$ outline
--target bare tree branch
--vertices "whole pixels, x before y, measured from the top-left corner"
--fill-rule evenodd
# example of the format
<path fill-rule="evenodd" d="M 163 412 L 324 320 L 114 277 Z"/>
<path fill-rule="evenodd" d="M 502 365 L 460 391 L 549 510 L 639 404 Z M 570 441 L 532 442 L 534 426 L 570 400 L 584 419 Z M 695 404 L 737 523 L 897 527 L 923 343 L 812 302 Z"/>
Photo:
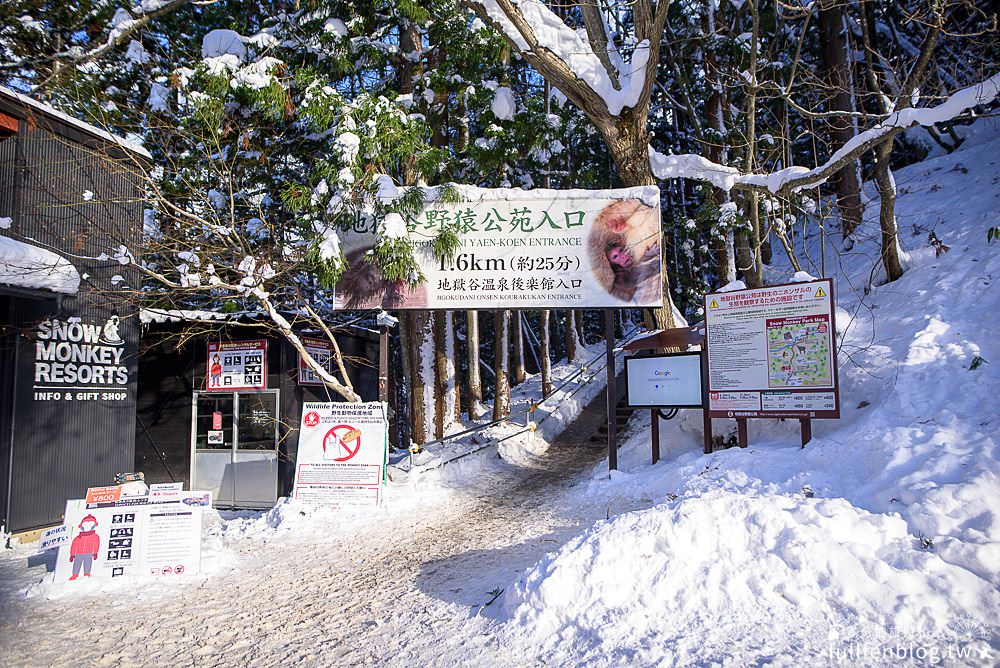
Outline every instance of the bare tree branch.
<path fill-rule="evenodd" d="M 938 106 L 923 108 L 904 108 L 890 114 L 877 125 L 855 136 L 853 140 L 834 153 L 827 162 L 812 169 L 799 166 L 793 166 L 768 174 L 743 173 L 737 168 L 712 162 L 701 156 L 692 154 L 664 155 L 651 150 L 651 160 L 655 176 L 662 179 L 682 177 L 705 181 L 725 190 L 753 191 L 770 195 L 787 195 L 798 190 L 812 188 L 822 184 L 844 166 L 908 128 L 917 125 L 930 125 L 952 120 L 973 107 L 990 103 L 1000 95 L 1000 72 L 989 79 L 956 92 Z"/>

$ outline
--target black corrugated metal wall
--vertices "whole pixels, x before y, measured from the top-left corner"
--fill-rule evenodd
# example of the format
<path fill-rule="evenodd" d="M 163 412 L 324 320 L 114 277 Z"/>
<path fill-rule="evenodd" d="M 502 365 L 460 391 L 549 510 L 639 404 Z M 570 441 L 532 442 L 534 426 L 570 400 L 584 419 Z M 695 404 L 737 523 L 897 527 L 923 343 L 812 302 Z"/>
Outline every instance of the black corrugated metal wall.
<path fill-rule="evenodd" d="M 12 174 L 15 186 L 0 198 L 0 214 L 13 218 L 13 225 L 2 233 L 55 250 L 72 261 L 83 277 L 79 294 L 57 301 L 14 297 L 7 300 L 6 322 L 16 330 L 16 372 L 11 394 L 3 400 L 12 414 L 4 472 L 10 476 L 10 486 L 4 500 L 8 530 L 16 531 L 60 523 L 66 499 L 81 498 L 88 487 L 112 483 L 115 473 L 131 470 L 134 461 L 135 403 L 139 326 L 134 305 L 124 296 L 137 279 L 135 270 L 97 256 L 110 255 L 122 244 L 137 255 L 143 205 L 129 159 L 114 161 L 68 138 L 74 133 L 44 119 L 21 120 L 17 139 L 0 142 L 0 175 L 9 185 Z M 128 380 L 121 399 L 79 399 L 77 392 L 110 389 L 99 385 L 67 389 L 57 398 L 41 399 L 34 387 L 37 328 L 41 320 L 79 318 L 82 322 L 102 326 L 113 314 L 118 316 Z M 117 274 L 126 280 L 117 287 L 111 282 Z"/>
<path fill-rule="evenodd" d="M 206 361 L 206 341 L 211 340 L 229 341 L 268 338 L 267 387 L 280 392 L 279 495 L 290 493 L 293 480 L 301 406 L 304 401 L 330 401 L 339 399 L 319 387 L 298 385 L 298 355 L 289 343 L 280 337 L 263 337 L 258 328 L 238 325 L 218 325 L 216 334 L 191 337 L 180 349 L 176 344 L 186 326 L 181 323 L 152 324 L 142 336 L 136 423 L 136 470 L 143 471 L 149 482 L 183 481 L 189 487 L 192 407 L 193 391 L 205 387 Z M 377 338 L 338 335 L 338 342 L 344 355 L 367 360 L 378 359 Z M 348 370 L 356 390 L 366 401 L 377 400 L 377 373 L 374 367 L 348 364 Z"/>

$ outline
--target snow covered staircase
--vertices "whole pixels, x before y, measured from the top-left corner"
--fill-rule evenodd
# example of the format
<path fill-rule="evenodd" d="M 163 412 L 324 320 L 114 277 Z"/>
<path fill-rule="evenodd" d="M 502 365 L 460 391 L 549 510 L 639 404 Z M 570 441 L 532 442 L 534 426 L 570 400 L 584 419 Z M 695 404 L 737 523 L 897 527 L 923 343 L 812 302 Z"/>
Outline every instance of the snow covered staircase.
<path fill-rule="evenodd" d="M 627 406 L 625 396 L 624 375 L 619 375 L 616 379 L 615 385 L 618 395 L 618 401 L 615 411 L 615 419 L 617 427 L 617 432 L 620 436 L 636 409 Z M 599 443 L 603 445 L 607 445 L 608 429 L 608 425 L 606 421 L 597 427 L 596 431 L 590 438 L 591 443 Z M 619 448 L 621 445 L 622 441 L 619 437 Z"/>

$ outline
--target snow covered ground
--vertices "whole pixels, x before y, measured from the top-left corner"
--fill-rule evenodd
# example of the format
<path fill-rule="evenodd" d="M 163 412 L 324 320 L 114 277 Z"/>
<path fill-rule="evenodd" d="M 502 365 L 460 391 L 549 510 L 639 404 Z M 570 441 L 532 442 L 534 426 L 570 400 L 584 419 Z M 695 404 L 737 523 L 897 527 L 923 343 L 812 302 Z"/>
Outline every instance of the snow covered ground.
<path fill-rule="evenodd" d="M 987 245 L 986 232 L 1000 208 L 1000 133 L 995 119 L 981 124 L 960 151 L 898 171 L 898 218 L 910 269 L 900 281 L 866 290 L 878 252 L 877 200 L 869 207 L 863 241 L 847 254 L 828 244 L 827 260 L 839 304 L 854 317 L 840 348 L 843 419 L 816 423 L 813 441 L 801 451 L 795 422 L 751 421 L 750 447 L 701 455 L 701 416 L 692 410 L 660 427 L 668 461 L 649 466 L 648 412 L 634 421 L 620 472 L 608 481 L 598 468 L 588 494 L 612 499 L 653 497 L 657 507 L 600 524 L 533 567 L 504 597 L 511 624 L 533 637 L 544 658 L 557 663 L 609 659 L 645 665 L 687 663 L 875 665 L 901 662 L 995 665 L 1000 661 L 1000 469 L 996 404 L 1000 381 L 994 368 L 1000 361 L 1000 247 Z M 927 242 L 931 231 L 952 249 L 938 257 Z M 809 257 L 819 263 L 819 238 L 808 239 Z M 716 433 L 734 427 L 717 420 Z"/>
<path fill-rule="evenodd" d="M 1000 660 L 1000 470 L 996 408 L 1000 354 L 1000 245 L 986 245 L 986 230 L 1000 208 L 1000 131 L 995 122 L 971 135 L 960 151 L 898 171 L 898 214 L 909 269 L 901 281 L 867 289 L 877 255 L 877 200 L 852 251 L 842 252 L 832 234 L 825 253 L 839 305 L 853 317 L 840 350 L 843 419 L 814 424 L 814 439 L 803 451 L 794 422 L 750 421 L 750 448 L 700 454 L 700 417 L 694 410 L 661 425 L 663 462 L 649 465 L 648 412 L 636 413 L 620 456 L 621 471 L 608 479 L 603 451 L 588 442 L 603 414 L 598 384 L 551 424 L 564 425 L 591 396 L 598 400 L 560 439 L 517 442 L 499 459 L 493 446 L 431 471 L 436 461 L 468 452 L 473 443 L 433 452 L 410 473 L 402 469 L 385 506 L 375 515 L 345 515 L 284 502 L 270 512 L 217 515 L 206 529 L 207 573 L 182 584 L 87 583 L 85 588 L 46 584 L 44 563 L 29 558 L 30 545 L 0 553 L 0 665 L 469 665 L 996 665 Z M 931 231 L 952 250 L 938 257 L 927 241 Z M 811 261 L 820 264 L 819 236 L 805 239 Z M 717 420 L 716 434 L 733 428 Z"/>

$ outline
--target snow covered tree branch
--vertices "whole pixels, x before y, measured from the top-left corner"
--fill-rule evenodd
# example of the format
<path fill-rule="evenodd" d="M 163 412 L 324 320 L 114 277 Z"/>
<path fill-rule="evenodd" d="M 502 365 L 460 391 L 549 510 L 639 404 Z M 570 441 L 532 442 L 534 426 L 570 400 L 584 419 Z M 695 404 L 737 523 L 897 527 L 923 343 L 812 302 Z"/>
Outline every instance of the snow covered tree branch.
<path fill-rule="evenodd" d="M 12 62 L 0 63 L 0 70 L 20 70 L 27 66 L 36 67 L 47 63 L 58 62 L 77 65 L 97 60 L 131 40 L 133 36 L 156 19 L 171 13 L 188 4 L 192 0 L 142 0 L 130 10 L 119 8 L 112 19 L 106 40 L 90 49 L 77 46 L 51 54 Z"/>
<path fill-rule="evenodd" d="M 468 0 L 467 4 L 486 22 L 495 28 L 542 75 L 588 115 L 618 116 L 626 109 L 640 110 L 648 101 L 659 54 L 659 41 L 667 15 L 670 0 L 663 0 L 654 6 L 651 0 L 638 0 L 635 4 L 635 47 L 630 65 L 624 62 L 598 6 L 592 3 L 580 3 L 587 35 L 586 40 L 539 0 Z"/>
<path fill-rule="evenodd" d="M 793 166 L 767 174 L 743 173 L 738 168 L 715 163 L 697 154 L 666 155 L 650 149 L 650 157 L 654 173 L 659 179 L 686 178 L 702 181 L 727 191 L 737 190 L 774 195 L 786 195 L 804 189 L 814 188 L 822 184 L 845 165 L 906 129 L 917 125 L 928 126 L 953 120 L 974 107 L 992 103 L 1000 94 L 1000 72 L 983 81 L 960 90 L 935 107 L 908 108 L 893 112 L 872 128 L 860 133 L 838 150 L 823 164 L 813 168 Z"/>

